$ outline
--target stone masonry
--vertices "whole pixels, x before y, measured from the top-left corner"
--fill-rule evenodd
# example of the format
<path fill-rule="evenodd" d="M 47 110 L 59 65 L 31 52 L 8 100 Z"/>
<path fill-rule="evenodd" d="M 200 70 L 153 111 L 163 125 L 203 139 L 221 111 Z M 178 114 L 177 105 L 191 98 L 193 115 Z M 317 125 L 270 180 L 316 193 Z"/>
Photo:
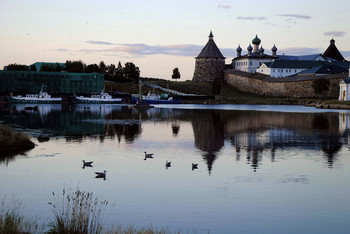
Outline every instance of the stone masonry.
<path fill-rule="evenodd" d="M 224 59 L 212 58 L 197 58 L 196 61 L 194 74 L 193 79 L 193 81 L 207 81 L 212 82 L 218 76 L 220 76 L 220 78 L 224 78 L 222 76 L 222 72 L 224 71 L 225 67 L 225 61 Z"/>
<path fill-rule="evenodd" d="M 242 91 L 264 96 L 279 97 L 308 98 L 339 98 L 339 82 L 348 76 L 348 73 L 320 76 L 300 76 L 280 78 L 272 78 L 266 75 L 255 73 L 255 74 L 237 71 L 232 69 L 224 70 L 224 82 Z M 316 93 L 313 87 L 313 82 L 318 79 L 329 79 L 329 90 L 321 94 Z"/>

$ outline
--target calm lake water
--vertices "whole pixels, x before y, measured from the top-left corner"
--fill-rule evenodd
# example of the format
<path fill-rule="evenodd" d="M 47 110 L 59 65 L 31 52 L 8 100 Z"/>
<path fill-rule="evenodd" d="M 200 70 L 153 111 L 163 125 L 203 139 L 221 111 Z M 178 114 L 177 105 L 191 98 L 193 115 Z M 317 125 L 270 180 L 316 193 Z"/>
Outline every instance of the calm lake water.
<path fill-rule="evenodd" d="M 349 111 L 330 111 L 298 106 L 210 105 L 192 105 L 160 106 L 144 111 L 129 109 L 120 105 L 78 105 L 74 106 L 48 105 L 38 105 L 38 111 L 24 111 L 24 105 L 3 106 L 0 115 L 0 121 L 16 130 L 29 133 L 37 146 L 24 155 L 20 155 L 0 161 L 0 197 L 21 199 L 25 205 L 23 213 L 36 216 L 47 223 L 54 217 L 48 204 L 52 192 L 61 193 L 63 189 L 85 190 L 116 205 L 105 208 L 103 221 L 106 226 L 117 225 L 143 227 L 168 227 L 172 230 L 181 230 L 186 233 L 349 233 L 350 209 L 350 166 Z M 37 138 L 40 133 L 51 134 L 50 142 L 38 142 Z M 106 180 L 95 178 L 94 171 L 107 171 Z M 82 159 L 94 162 L 92 167 L 82 168 Z M 144 151 L 155 154 L 144 161 Z M 171 168 L 164 167 L 167 160 L 172 162 Z M 198 169 L 192 170 L 192 163 L 198 163 Z"/>

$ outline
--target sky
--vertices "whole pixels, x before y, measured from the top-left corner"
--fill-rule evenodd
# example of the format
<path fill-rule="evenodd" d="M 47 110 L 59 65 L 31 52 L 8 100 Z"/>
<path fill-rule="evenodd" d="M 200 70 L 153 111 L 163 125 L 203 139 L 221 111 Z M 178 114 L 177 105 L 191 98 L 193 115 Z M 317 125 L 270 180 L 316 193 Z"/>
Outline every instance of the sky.
<path fill-rule="evenodd" d="M 304 55 L 322 53 L 328 48 L 330 39 L 334 38 L 337 47 L 346 59 L 350 60 L 350 0 L 286 0 L 271 1 L 243 0 L 179 0 L 175 1 L 161 0 L 44 0 L 0 0 L 0 69 L 11 63 L 30 65 L 36 62 L 58 62 L 63 63 L 67 60 L 80 60 L 88 65 L 104 61 L 105 65 L 132 62 L 140 69 L 141 77 L 149 77 L 170 79 L 175 67 L 179 69 L 182 81 L 192 79 L 195 65 L 195 59 L 207 42 L 210 31 L 213 33 L 215 42 L 226 59 L 228 65 L 236 55 L 236 48 L 240 45 L 243 49 L 242 54 L 246 54 L 246 49 L 256 34 L 260 39 L 266 54 L 270 54 L 274 43 L 278 49 L 277 54 Z"/>

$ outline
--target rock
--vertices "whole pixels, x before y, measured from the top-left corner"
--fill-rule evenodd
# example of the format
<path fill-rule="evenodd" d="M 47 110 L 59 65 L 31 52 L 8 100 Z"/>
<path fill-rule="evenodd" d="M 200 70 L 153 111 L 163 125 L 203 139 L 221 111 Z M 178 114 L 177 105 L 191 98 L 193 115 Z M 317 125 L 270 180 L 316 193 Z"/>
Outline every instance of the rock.
<path fill-rule="evenodd" d="M 40 134 L 38 137 L 38 141 L 41 142 L 49 141 L 50 137 L 48 134 Z"/>

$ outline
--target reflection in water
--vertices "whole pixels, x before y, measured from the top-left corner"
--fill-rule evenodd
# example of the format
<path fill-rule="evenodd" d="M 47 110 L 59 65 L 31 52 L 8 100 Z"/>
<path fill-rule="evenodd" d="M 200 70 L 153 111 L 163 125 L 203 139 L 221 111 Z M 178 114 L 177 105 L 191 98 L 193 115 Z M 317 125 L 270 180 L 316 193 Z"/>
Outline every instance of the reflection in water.
<path fill-rule="evenodd" d="M 171 126 L 172 128 L 173 135 L 176 136 L 179 134 L 180 126 L 179 122 L 175 120 L 172 124 Z"/>
<path fill-rule="evenodd" d="M 212 172 L 214 163 L 220 151 L 228 141 L 233 147 L 238 161 L 245 157 L 246 162 L 251 165 L 253 172 L 259 169 L 264 153 L 270 155 L 271 162 L 275 160 L 277 152 L 292 148 L 322 151 L 328 165 L 331 168 L 342 145 L 348 141 L 349 123 L 349 113 L 300 113 L 230 110 L 191 110 L 155 108 L 147 110 L 138 111 L 121 105 L 103 105 L 77 105 L 65 107 L 60 105 L 38 105 L 37 110 L 26 111 L 24 106 L 20 105 L 12 106 L 2 111 L 1 120 L 10 125 L 24 129 L 34 135 L 44 132 L 53 135 L 65 137 L 67 141 L 82 142 L 86 137 L 102 141 L 117 138 L 119 143 L 124 138 L 125 142 L 132 144 L 142 133 L 142 122 L 147 121 L 161 122 L 166 121 L 171 123 L 171 130 L 174 138 L 178 136 L 181 122 L 191 122 L 193 130 L 195 147 L 202 151 L 202 156 L 206 163 L 209 174 Z"/>

